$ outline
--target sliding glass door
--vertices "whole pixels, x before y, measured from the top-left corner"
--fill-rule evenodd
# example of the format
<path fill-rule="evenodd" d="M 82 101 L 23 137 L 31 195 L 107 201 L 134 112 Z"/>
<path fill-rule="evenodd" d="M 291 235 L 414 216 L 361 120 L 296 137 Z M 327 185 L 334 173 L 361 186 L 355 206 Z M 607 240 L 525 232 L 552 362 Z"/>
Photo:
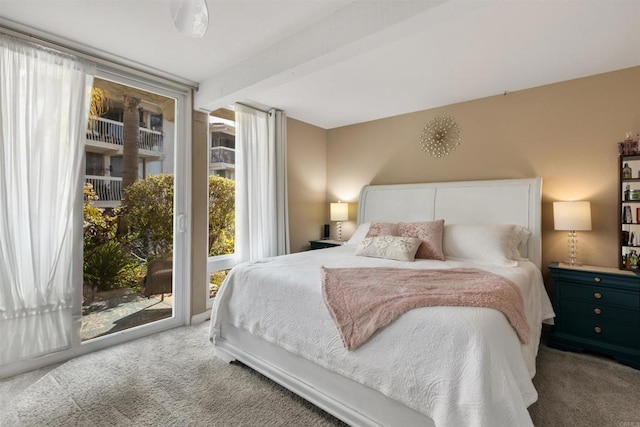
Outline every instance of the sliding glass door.
<path fill-rule="evenodd" d="M 187 102 L 189 94 L 111 72 L 99 71 L 94 81 L 91 116 L 87 130 L 85 148 L 86 164 L 83 188 L 83 272 L 80 341 L 87 349 L 97 348 L 187 323 L 189 286 L 188 273 L 188 164 L 190 149 L 190 113 Z"/>
<path fill-rule="evenodd" d="M 174 289 L 174 249 L 175 147 L 179 139 L 176 133 L 176 99 L 171 97 L 96 76 L 93 84 L 91 110 L 84 147 L 86 161 L 83 190 L 83 288 L 81 342 L 174 317 L 176 313 L 177 294 Z"/>
<path fill-rule="evenodd" d="M 0 363 L 0 378 L 62 361 L 95 350 L 188 323 L 189 309 L 189 272 L 190 248 L 188 234 L 190 213 L 191 91 L 184 86 L 126 70 L 98 66 L 94 76 L 91 97 L 91 112 L 81 139 L 83 145 L 78 153 L 82 164 L 75 197 L 70 197 L 68 203 L 73 220 L 70 280 L 74 288 L 70 307 L 72 319 L 65 328 L 70 342 L 51 351 Z M 23 336 L 23 344 L 34 337 Z M 42 174 L 49 170 L 41 165 Z"/>

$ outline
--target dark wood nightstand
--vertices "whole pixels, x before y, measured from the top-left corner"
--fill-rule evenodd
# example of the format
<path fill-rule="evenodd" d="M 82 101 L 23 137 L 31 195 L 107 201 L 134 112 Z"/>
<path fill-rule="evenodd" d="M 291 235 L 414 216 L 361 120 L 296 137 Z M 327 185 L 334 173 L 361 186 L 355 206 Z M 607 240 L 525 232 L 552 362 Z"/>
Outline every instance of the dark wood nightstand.
<path fill-rule="evenodd" d="M 326 240 L 314 240 L 310 241 L 310 249 L 312 250 L 328 248 L 342 245 L 346 242 L 342 241 L 341 241 L 325 239 Z"/>
<path fill-rule="evenodd" d="M 561 263 L 551 263 L 549 268 L 554 284 L 554 307 L 556 315 L 555 324 L 549 338 L 549 346 L 563 350 L 580 351 L 587 350 L 608 355 L 627 365 L 640 369 L 640 277 L 633 272 L 610 268 L 590 266 L 574 266 Z"/>

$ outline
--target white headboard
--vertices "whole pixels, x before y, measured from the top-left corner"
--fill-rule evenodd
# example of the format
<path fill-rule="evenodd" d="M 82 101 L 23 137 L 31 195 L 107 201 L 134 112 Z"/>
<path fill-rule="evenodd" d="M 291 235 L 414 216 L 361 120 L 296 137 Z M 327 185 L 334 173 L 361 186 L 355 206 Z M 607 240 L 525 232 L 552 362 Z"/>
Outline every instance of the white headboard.
<path fill-rule="evenodd" d="M 431 221 L 437 219 L 444 219 L 446 224 L 464 223 L 473 224 L 513 224 L 525 227 L 531 231 L 526 256 L 540 268 L 541 264 L 541 197 L 542 177 L 522 179 L 448 182 L 388 185 L 369 185 L 363 187 L 360 194 L 358 210 L 358 224 L 374 221 L 401 222 Z"/>

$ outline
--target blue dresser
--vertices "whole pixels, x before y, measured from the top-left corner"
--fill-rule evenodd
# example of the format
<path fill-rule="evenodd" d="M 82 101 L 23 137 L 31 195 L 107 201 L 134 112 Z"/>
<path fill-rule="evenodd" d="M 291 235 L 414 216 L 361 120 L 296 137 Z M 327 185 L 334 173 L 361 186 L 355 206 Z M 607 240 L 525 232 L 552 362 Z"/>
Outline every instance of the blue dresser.
<path fill-rule="evenodd" d="M 608 355 L 625 364 L 640 370 L 640 277 L 633 272 L 609 268 L 589 266 L 572 266 L 565 264 L 551 263 L 549 267 L 554 286 L 554 307 L 556 314 L 555 325 L 549 339 L 549 346 L 563 350 L 580 351 L 586 350 Z"/>

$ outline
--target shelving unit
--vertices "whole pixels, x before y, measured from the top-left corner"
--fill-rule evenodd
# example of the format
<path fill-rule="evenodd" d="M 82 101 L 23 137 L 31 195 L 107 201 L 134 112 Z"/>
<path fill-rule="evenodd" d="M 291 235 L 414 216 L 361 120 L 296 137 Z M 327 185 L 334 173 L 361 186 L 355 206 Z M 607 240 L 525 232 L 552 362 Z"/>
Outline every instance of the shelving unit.
<path fill-rule="evenodd" d="M 631 270 L 640 272 L 640 180 L 639 176 L 640 166 L 640 154 L 632 155 L 619 155 L 619 199 L 621 202 L 618 207 L 619 229 L 619 239 L 620 249 L 619 266 L 621 270 Z M 623 177 L 623 168 L 627 163 L 632 171 L 631 178 L 627 178 Z M 632 267 L 631 262 L 625 262 L 626 259 L 631 259 L 634 252 L 638 255 L 638 263 Z M 628 200 L 625 197 L 625 190 L 629 185 L 630 193 Z M 633 193 L 635 189 L 638 193 L 638 199 L 633 199 Z"/>

